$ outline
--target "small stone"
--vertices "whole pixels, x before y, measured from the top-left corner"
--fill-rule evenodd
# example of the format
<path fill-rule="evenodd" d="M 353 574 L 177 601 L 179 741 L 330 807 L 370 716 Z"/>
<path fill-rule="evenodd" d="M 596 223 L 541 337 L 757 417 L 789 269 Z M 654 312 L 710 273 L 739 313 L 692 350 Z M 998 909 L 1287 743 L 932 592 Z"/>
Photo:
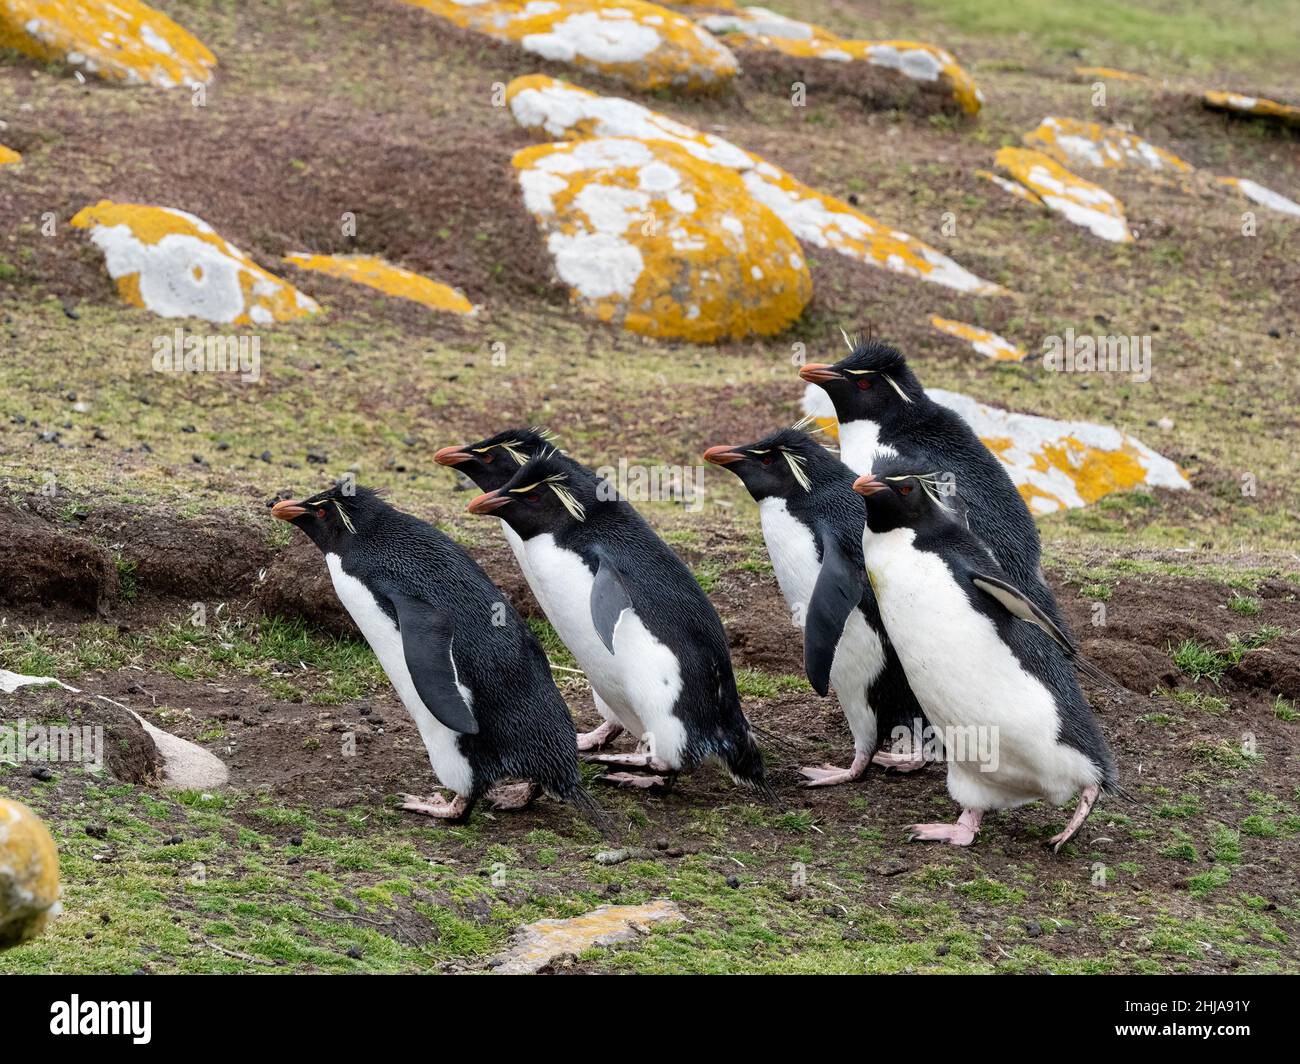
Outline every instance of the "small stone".
<path fill-rule="evenodd" d="M 732 889 L 739 889 L 741 885 L 741 881 L 738 876 L 731 875 L 726 878 L 726 885 Z"/>
<path fill-rule="evenodd" d="M 85 834 L 91 838 L 100 839 L 106 839 L 108 832 L 105 826 L 97 824 L 90 824 L 85 827 Z"/>
<path fill-rule="evenodd" d="M 180 432 L 187 434 L 192 434 L 197 431 L 195 425 L 186 425 L 181 427 Z"/>
<path fill-rule="evenodd" d="M 46 766 L 41 765 L 31 768 L 30 773 L 31 777 L 41 781 L 50 781 L 55 778 L 53 772 Z"/>
<path fill-rule="evenodd" d="M 169 846 L 180 845 L 183 841 L 182 836 L 174 834 L 164 841 L 164 845 Z"/>
<path fill-rule="evenodd" d="M 289 857 L 286 863 L 289 865 L 296 865 L 301 863 L 301 858 L 296 855 Z"/>
<path fill-rule="evenodd" d="M 1163 417 L 1156 422 L 1158 428 L 1164 431 L 1171 431 L 1174 427 L 1174 422 L 1171 418 Z"/>
<path fill-rule="evenodd" d="M 346 955 L 351 959 L 358 960 L 362 959 L 363 955 L 359 948 L 355 947 L 349 948 Z"/>
<path fill-rule="evenodd" d="M 947 956 L 950 952 L 950 946 L 946 943 L 942 943 L 936 947 L 936 955 L 940 957 Z"/>
<path fill-rule="evenodd" d="M 302 847 L 302 841 L 301 837 L 297 836 L 292 836 L 288 841 L 291 846 L 298 847 Z"/>
<path fill-rule="evenodd" d="M 1036 921 L 1028 921 L 1025 926 L 1025 930 L 1027 937 L 1036 938 L 1041 936 L 1043 932 L 1041 924 Z"/>

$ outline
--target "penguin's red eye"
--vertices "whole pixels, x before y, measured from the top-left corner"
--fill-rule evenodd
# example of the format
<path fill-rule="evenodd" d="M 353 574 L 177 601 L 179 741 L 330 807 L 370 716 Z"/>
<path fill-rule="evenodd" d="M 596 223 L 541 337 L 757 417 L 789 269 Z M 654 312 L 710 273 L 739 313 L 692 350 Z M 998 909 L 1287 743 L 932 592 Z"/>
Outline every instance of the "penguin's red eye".
<path fill-rule="evenodd" d="M 531 502 L 535 502 L 539 501 L 540 497 L 539 493 L 533 492 L 526 496 L 527 500 Z"/>
<path fill-rule="evenodd" d="M 316 512 L 316 516 L 323 519 L 326 515 L 326 511 L 324 507 L 319 507 Z"/>
<path fill-rule="evenodd" d="M 765 455 L 761 460 L 762 464 L 766 466 L 771 465 L 773 461 L 772 455 Z"/>
<path fill-rule="evenodd" d="M 900 495 L 906 496 L 910 494 L 913 486 L 906 484 L 899 486 L 898 491 Z"/>
<path fill-rule="evenodd" d="M 493 462 L 495 457 L 490 451 L 488 451 L 483 453 L 481 459 L 485 464 L 489 464 Z"/>
<path fill-rule="evenodd" d="M 858 379 L 857 385 L 860 390 L 865 390 L 870 389 L 872 385 L 869 378 L 863 377 Z"/>

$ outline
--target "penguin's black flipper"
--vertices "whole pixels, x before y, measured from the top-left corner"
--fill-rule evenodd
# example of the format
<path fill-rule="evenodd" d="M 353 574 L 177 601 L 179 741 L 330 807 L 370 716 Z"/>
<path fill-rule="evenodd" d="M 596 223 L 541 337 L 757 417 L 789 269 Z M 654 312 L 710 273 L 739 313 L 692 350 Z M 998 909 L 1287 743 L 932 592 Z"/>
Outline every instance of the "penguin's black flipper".
<path fill-rule="evenodd" d="M 1119 691 L 1125 690 L 1119 683 L 1094 664 L 1081 655 L 1078 648 L 1052 620 L 1051 618 L 1014 586 L 1001 579 L 984 574 L 972 573 L 972 580 L 975 587 L 993 597 L 1013 615 L 1038 627 L 1053 639 L 1063 650 L 1076 668 L 1083 674 L 1103 686 Z"/>
<path fill-rule="evenodd" d="M 613 641 L 616 626 L 624 610 L 634 608 L 622 578 L 614 564 L 598 549 L 599 566 L 590 595 L 590 606 L 595 629 L 609 652 L 614 653 Z"/>
<path fill-rule="evenodd" d="M 476 734 L 480 728 L 458 685 L 456 671 L 451 654 L 453 623 L 449 614 L 431 607 L 429 603 L 397 592 L 388 592 L 396 610 L 406 664 L 420 699 L 437 720 L 453 731 L 464 734 Z"/>
<path fill-rule="evenodd" d="M 822 550 L 822 564 L 806 614 L 804 630 L 805 672 L 811 684 L 820 696 L 828 693 L 831 668 L 837 646 L 850 613 L 861 601 L 864 591 L 864 570 L 845 554 L 833 534 L 823 529 L 820 534 Z"/>

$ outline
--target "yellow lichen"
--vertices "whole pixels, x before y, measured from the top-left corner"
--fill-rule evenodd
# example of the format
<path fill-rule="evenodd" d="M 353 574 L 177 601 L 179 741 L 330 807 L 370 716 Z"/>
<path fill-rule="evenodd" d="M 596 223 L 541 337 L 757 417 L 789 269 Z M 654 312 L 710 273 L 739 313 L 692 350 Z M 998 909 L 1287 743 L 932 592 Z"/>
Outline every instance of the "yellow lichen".
<path fill-rule="evenodd" d="M 1103 239 L 1124 243 L 1133 242 L 1121 202 L 1103 188 L 1075 175 L 1049 156 L 1039 151 L 1007 147 L 998 150 L 996 164 L 1040 197 L 1047 207 L 1062 214 L 1073 223 L 1084 227 Z"/>
<path fill-rule="evenodd" d="M 750 7 L 696 16 L 702 25 L 740 47 L 776 52 L 798 59 L 815 59 L 843 63 L 857 61 L 892 69 L 911 80 L 942 84 L 964 111 L 974 115 L 980 110 L 984 97 L 971 77 L 946 50 L 926 43 L 907 40 L 867 40 L 845 39 L 818 25 L 788 18 L 759 7 Z"/>
<path fill-rule="evenodd" d="M 1212 90 L 1204 92 L 1202 99 L 1206 107 L 1235 113 L 1276 119 L 1292 124 L 1300 125 L 1300 107 L 1263 98 L 1228 92 Z"/>
<path fill-rule="evenodd" d="M 621 0 L 616 5 L 603 0 L 487 0 L 481 3 L 459 3 L 454 0 L 403 0 L 460 26 L 514 44 L 543 59 L 564 62 L 618 80 L 642 91 L 673 87 L 690 92 L 715 90 L 729 83 L 739 69 L 733 54 L 687 17 L 643 0 Z"/>
<path fill-rule="evenodd" d="M 1079 66 L 1074 68 L 1074 75 L 1084 79 L 1105 79 L 1122 81 L 1147 85 L 1153 85 L 1157 83 L 1148 76 L 1112 68 L 1100 67 Z"/>
<path fill-rule="evenodd" d="M 373 288 L 392 296 L 420 303 L 432 309 L 460 314 L 473 314 L 475 309 L 468 299 L 454 288 L 389 263 L 378 257 L 362 255 L 320 255 L 303 252 L 286 255 L 284 261 L 305 270 L 315 271 Z"/>
<path fill-rule="evenodd" d="M 1023 135 L 1022 139 L 1029 147 L 1049 155 L 1064 163 L 1083 164 L 1106 169 L 1134 168 L 1145 171 L 1187 173 L 1193 170 L 1193 166 L 1175 155 L 1117 127 L 1055 116 L 1044 118 L 1037 128 Z"/>
<path fill-rule="evenodd" d="M 63 62 L 107 80 L 167 87 L 207 84 L 218 61 L 199 40 L 162 13 L 136 0 L 0 0 L 0 47 L 8 47 L 42 60 Z"/>
<path fill-rule="evenodd" d="M 319 312 L 317 304 L 286 282 L 265 271 L 196 216 L 171 208 L 103 201 L 77 212 L 70 225 L 91 230 L 91 240 L 104 251 L 108 270 L 125 301 L 165 317 L 193 316 L 220 323 L 260 325 L 303 317 Z"/>
<path fill-rule="evenodd" d="M 0 950 L 16 946 L 37 936 L 59 911 L 60 890 L 58 853 L 50 833 L 37 815 L 29 808 L 9 799 L 0 798 Z"/>
<path fill-rule="evenodd" d="M 14 164 L 21 162 L 21 154 L 8 148 L 4 145 L 0 145 L 0 166 Z"/>
<path fill-rule="evenodd" d="M 973 325 L 932 315 L 931 320 L 932 326 L 943 333 L 965 340 L 973 347 L 976 352 L 998 361 L 1024 361 L 1028 356 L 1024 350 L 997 334 Z"/>
<path fill-rule="evenodd" d="M 642 334 L 702 342 L 779 332 L 798 318 L 811 295 L 811 276 L 794 236 L 775 214 L 755 201 L 734 171 L 696 158 L 674 143 L 623 138 L 597 138 L 524 148 L 513 157 L 527 205 L 543 229 L 560 279 L 569 286 L 572 298 L 584 313 Z"/>
<path fill-rule="evenodd" d="M 866 263 L 970 293 L 986 295 L 1005 293 L 1003 288 L 974 275 L 932 247 L 882 223 L 840 199 L 819 192 L 768 161 L 717 136 L 702 132 L 631 101 L 597 95 L 548 76 L 534 75 L 514 79 L 507 87 L 506 98 L 519 124 L 552 137 L 586 138 L 596 136 L 634 137 L 644 141 L 665 141 L 678 145 L 697 158 L 737 171 L 754 198 L 777 214 L 805 244 L 833 250 Z"/>
<path fill-rule="evenodd" d="M 1038 206 L 1044 206 L 1042 199 L 1036 194 L 1020 184 L 1002 177 L 990 171 L 982 169 L 977 169 L 974 174 L 991 182 L 1016 197 Z"/>

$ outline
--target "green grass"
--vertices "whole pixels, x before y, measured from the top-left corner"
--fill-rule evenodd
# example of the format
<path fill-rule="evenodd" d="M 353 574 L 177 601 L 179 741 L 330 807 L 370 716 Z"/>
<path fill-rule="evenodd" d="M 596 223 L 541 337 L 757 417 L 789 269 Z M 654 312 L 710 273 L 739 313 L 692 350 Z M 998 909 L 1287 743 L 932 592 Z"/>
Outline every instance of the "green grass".
<path fill-rule="evenodd" d="M 1217 684 L 1227 669 L 1239 663 L 1247 653 L 1259 649 L 1283 634 L 1278 626 L 1267 625 L 1245 635 L 1229 634 L 1227 647 L 1219 651 L 1208 647 L 1193 639 L 1187 639 L 1171 650 L 1171 657 L 1174 663 L 1195 681 L 1207 678 Z"/>

